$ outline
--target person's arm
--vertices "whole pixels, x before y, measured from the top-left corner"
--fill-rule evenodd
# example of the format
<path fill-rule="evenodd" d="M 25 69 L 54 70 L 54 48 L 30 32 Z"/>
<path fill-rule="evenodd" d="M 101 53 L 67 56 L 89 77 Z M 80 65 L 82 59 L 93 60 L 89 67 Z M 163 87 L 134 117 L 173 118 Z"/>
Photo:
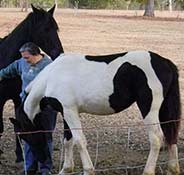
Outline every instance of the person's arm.
<path fill-rule="evenodd" d="M 12 78 L 17 76 L 18 74 L 19 76 L 19 61 L 17 60 L 15 61 L 5 68 L 1 69 L 0 72 L 0 81 L 5 78 Z"/>

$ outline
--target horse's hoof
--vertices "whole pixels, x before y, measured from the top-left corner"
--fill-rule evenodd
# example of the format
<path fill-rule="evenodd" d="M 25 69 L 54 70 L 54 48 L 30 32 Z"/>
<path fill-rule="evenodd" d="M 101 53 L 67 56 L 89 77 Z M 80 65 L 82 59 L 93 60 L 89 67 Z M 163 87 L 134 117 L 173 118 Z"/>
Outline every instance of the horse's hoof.
<path fill-rule="evenodd" d="M 94 170 L 95 169 L 91 169 L 87 170 L 84 170 L 84 175 L 95 175 Z"/>
<path fill-rule="evenodd" d="M 155 175 L 155 173 L 144 172 L 143 175 Z"/>
<path fill-rule="evenodd" d="M 64 168 L 60 171 L 58 175 L 66 175 L 72 173 L 74 168 L 72 167 L 67 167 L 69 168 Z"/>
<path fill-rule="evenodd" d="M 179 175 L 180 174 L 180 170 L 179 165 L 173 166 L 169 165 L 171 166 L 168 166 L 167 175 Z"/>

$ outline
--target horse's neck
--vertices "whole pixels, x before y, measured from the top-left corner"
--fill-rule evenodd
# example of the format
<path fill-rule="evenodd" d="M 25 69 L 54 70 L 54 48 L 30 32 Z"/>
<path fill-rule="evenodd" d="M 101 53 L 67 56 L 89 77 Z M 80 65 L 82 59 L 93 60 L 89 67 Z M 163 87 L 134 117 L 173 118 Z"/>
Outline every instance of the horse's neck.
<path fill-rule="evenodd" d="M 50 65 L 49 65 L 44 68 L 26 88 L 25 90 L 28 95 L 25 101 L 24 106 L 24 110 L 27 115 L 29 119 L 33 121 L 33 120 L 35 116 L 40 110 L 40 102 L 41 100 L 45 95 L 47 84 L 47 78 L 52 68 Z"/>
<path fill-rule="evenodd" d="M 26 42 L 27 42 L 29 38 L 27 37 L 29 36 L 28 33 L 29 32 L 27 28 L 24 26 L 27 24 L 23 23 L 22 22 L 21 26 L 19 26 L 18 30 L 17 28 L 12 31 L 12 33 L 10 33 L 5 39 L 4 38 L 0 44 L 0 69 L 7 66 L 11 63 L 17 59 L 19 59 L 21 55 L 20 56 L 19 50 L 22 45 Z"/>

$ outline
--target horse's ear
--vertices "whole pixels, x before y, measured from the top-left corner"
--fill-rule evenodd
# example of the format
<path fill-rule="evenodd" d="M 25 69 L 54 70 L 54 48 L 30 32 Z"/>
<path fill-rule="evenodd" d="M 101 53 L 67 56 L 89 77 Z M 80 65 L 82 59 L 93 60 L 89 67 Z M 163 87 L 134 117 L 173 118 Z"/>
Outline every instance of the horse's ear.
<path fill-rule="evenodd" d="M 32 9 L 34 13 L 36 13 L 40 12 L 39 9 L 37 9 L 32 3 L 31 5 Z"/>
<path fill-rule="evenodd" d="M 49 13 L 53 16 L 56 5 L 54 3 L 54 5 L 49 11 L 48 9 L 48 13 Z"/>

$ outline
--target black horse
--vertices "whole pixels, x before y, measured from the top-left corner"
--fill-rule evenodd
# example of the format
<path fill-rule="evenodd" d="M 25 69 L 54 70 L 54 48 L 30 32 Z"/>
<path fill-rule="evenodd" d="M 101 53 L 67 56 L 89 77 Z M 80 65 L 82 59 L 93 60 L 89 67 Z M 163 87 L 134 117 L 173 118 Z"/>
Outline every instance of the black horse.
<path fill-rule="evenodd" d="M 53 19 L 53 15 L 55 8 L 55 4 L 51 9 L 47 11 L 40 8 L 37 8 L 32 5 L 33 12 L 29 13 L 27 17 L 6 37 L 0 39 L 0 69 L 4 68 L 17 59 L 19 59 L 21 56 L 19 52 L 19 48 L 26 42 L 33 42 L 38 45 L 41 49 L 53 59 L 54 59 L 61 53 L 63 53 L 63 48 L 61 43 L 57 32 L 58 30 L 58 26 L 54 18 Z M 6 79 L 0 82 L 0 137 L 4 131 L 3 120 L 3 107 L 7 100 L 11 99 L 14 104 L 15 110 L 17 109 L 21 102 L 19 95 L 21 91 L 21 81 L 19 77 L 18 78 Z M 20 154 L 20 146 L 17 141 L 16 153 L 18 161 L 21 159 Z"/>

